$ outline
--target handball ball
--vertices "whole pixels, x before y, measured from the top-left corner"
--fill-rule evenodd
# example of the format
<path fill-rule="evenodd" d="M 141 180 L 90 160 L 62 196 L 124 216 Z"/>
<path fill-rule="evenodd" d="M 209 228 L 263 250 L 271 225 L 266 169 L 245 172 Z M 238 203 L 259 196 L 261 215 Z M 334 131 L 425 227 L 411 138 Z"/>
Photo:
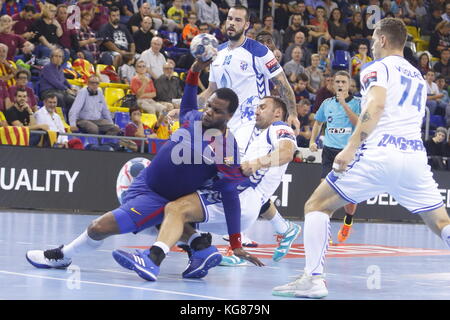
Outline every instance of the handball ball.
<path fill-rule="evenodd" d="M 191 42 L 190 49 L 191 53 L 195 58 L 205 62 L 216 57 L 217 53 L 218 41 L 213 35 L 205 33 L 201 33 L 194 37 Z"/>
<path fill-rule="evenodd" d="M 132 183 L 134 179 L 138 176 L 141 171 L 150 164 L 150 160 L 140 157 L 139 158 L 135 158 L 128 161 L 121 169 L 118 176 L 116 184 L 116 191 L 119 202 L 122 203 L 123 198 L 127 192 L 129 187 Z"/>

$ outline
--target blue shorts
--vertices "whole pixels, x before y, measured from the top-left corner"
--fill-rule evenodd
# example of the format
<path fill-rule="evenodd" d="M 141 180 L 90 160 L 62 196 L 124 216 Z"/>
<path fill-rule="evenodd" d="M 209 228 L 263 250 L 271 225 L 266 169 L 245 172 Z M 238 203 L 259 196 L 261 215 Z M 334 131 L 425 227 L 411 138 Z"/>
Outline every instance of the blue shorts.
<path fill-rule="evenodd" d="M 162 223 L 164 216 L 164 207 L 169 201 L 150 189 L 145 182 L 145 174 L 140 174 L 134 180 L 123 199 L 122 205 L 118 208 L 112 211 L 118 225 L 121 234 L 125 233 L 134 232 L 136 233 L 150 227 Z"/>

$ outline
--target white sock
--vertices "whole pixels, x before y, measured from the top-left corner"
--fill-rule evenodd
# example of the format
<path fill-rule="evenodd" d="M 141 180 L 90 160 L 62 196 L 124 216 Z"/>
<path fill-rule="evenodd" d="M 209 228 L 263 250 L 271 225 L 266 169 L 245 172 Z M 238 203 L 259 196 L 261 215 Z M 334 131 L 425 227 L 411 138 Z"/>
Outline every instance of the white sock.
<path fill-rule="evenodd" d="M 330 234 L 330 220 L 328 215 L 322 212 L 315 211 L 305 215 L 304 232 L 304 244 L 306 261 L 305 272 L 308 275 L 313 275 L 322 274 L 326 252 L 328 247 Z"/>
<path fill-rule="evenodd" d="M 160 241 L 158 241 L 154 243 L 153 246 L 156 246 L 162 249 L 165 255 L 167 255 L 167 254 L 170 250 L 169 246 L 164 243 Z"/>
<path fill-rule="evenodd" d="M 448 225 L 442 229 L 441 233 L 441 237 L 442 239 L 449 249 L 450 249 L 450 225 Z"/>
<path fill-rule="evenodd" d="M 192 234 L 188 241 L 188 245 L 191 246 L 192 241 L 197 238 L 202 236 L 201 235 L 201 234 L 197 232 L 198 233 L 194 233 L 193 236 Z"/>
<path fill-rule="evenodd" d="M 282 217 L 278 211 L 276 211 L 275 215 L 270 221 L 273 227 L 278 234 L 282 234 L 286 233 L 289 227 L 289 222 Z"/>
<path fill-rule="evenodd" d="M 64 246 L 62 250 L 64 257 L 71 258 L 75 255 L 82 253 L 89 252 L 94 250 L 101 246 L 103 242 L 103 240 L 98 241 L 93 239 L 89 237 L 86 230 L 78 237 L 69 244 Z"/>

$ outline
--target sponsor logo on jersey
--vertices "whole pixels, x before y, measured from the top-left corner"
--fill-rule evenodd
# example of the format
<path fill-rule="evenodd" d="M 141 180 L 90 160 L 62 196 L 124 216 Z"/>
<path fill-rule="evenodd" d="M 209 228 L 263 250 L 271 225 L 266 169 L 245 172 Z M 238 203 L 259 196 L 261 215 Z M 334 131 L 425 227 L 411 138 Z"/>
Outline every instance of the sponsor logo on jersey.
<path fill-rule="evenodd" d="M 329 134 L 351 134 L 352 132 L 352 128 L 329 128 L 327 129 Z"/>
<path fill-rule="evenodd" d="M 293 133 L 286 129 L 278 129 L 276 132 L 277 137 L 278 139 L 287 138 L 294 140 L 295 140 L 295 135 L 294 137 Z"/>
<path fill-rule="evenodd" d="M 241 70 L 245 71 L 247 69 L 248 65 L 245 61 L 241 61 L 240 66 Z"/>
<path fill-rule="evenodd" d="M 377 80 L 377 73 L 376 71 L 372 71 L 365 75 L 362 82 L 365 89 L 367 89 L 371 82 L 376 82 Z"/>
<path fill-rule="evenodd" d="M 272 73 L 279 69 L 281 67 L 276 59 L 277 58 L 273 58 L 273 59 L 266 63 L 266 66 L 270 73 Z"/>

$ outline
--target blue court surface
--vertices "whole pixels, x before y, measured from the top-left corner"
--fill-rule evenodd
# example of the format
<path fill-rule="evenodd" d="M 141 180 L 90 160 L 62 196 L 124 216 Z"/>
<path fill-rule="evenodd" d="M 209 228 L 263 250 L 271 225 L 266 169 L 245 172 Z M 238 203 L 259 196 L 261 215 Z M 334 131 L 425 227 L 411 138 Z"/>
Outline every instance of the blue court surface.
<path fill-rule="evenodd" d="M 75 299 L 128 300 L 270 300 L 283 298 L 271 296 L 271 288 L 292 281 L 301 273 L 304 266 L 302 235 L 298 239 L 290 254 L 277 264 L 271 260 L 275 239 L 269 222 L 259 220 L 246 234 L 259 243 L 259 247 L 248 250 L 262 258 L 266 266 L 261 268 L 252 265 L 239 267 L 217 267 L 210 270 L 204 279 L 184 279 L 180 276 L 188 261 L 186 253 L 171 251 L 161 267 L 161 272 L 157 282 L 146 282 L 133 272 L 122 268 L 113 259 L 111 253 L 115 248 L 130 250 L 147 247 L 154 241 L 156 235 L 149 232 L 136 235 L 130 234 L 108 238 L 100 249 L 92 253 L 76 257 L 68 270 L 36 269 L 25 260 L 26 250 L 52 248 L 71 241 L 81 233 L 96 216 L 71 214 L 18 211 L 0 211 L 0 299 L 12 300 L 21 299 L 58 299 L 71 300 Z M 407 299 L 434 300 L 450 299 L 450 250 L 446 250 L 443 242 L 422 224 L 367 223 L 356 222 L 347 244 L 330 246 L 325 270 L 329 295 L 325 300 L 387 300 Z M 214 243 L 225 251 L 226 243 L 219 235 L 214 235 Z M 334 221 L 332 225 L 333 239 L 336 243 L 336 236 L 340 222 Z"/>

